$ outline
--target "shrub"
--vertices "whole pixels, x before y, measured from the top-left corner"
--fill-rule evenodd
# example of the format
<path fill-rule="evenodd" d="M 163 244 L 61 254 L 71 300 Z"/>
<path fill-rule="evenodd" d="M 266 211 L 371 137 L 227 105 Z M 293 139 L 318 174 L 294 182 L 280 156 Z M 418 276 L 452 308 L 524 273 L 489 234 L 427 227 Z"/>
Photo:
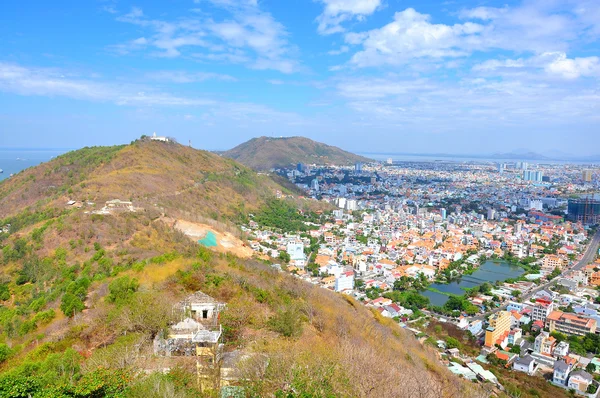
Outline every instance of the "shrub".
<path fill-rule="evenodd" d="M 268 324 L 271 330 L 277 332 L 286 337 L 298 337 L 302 332 L 302 317 L 299 311 L 295 307 L 289 306 L 281 310 L 280 310 L 273 316 L 269 319 Z"/>
<path fill-rule="evenodd" d="M 131 278 L 127 276 L 123 276 L 112 281 L 109 285 L 109 294 L 107 297 L 107 301 L 114 303 L 123 303 L 127 302 L 130 298 L 137 290 L 139 286 L 139 282 L 135 278 Z"/>
<path fill-rule="evenodd" d="M 459 348 L 461 345 L 461 344 L 457 339 L 452 337 L 448 337 L 446 340 L 446 347 L 449 349 L 455 348 Z"/>
<path fill-rule="evenodd" d="M 9 300 L 11 296 L 10 291 L 8 287 L 8 284 L 1 284 L 0 287 L 0 299 L 1 301 L 5 301 Z"/>
<path fill-rule="evenodd" d="M 86 308 L 83 302 L 79 297 L 72 293 L 66 293 L 63 295 L 60 307 L 61 311 L 65 314 L 65 316 L 71 317 Z"/>
<path fill-rule="evenodd" d="M 12 353 L 12 350 L 7 345 L 2 343 L 1 345 L 0 343 L 0 363 L 4 362 L 5 361 L 9 358 Z"/>

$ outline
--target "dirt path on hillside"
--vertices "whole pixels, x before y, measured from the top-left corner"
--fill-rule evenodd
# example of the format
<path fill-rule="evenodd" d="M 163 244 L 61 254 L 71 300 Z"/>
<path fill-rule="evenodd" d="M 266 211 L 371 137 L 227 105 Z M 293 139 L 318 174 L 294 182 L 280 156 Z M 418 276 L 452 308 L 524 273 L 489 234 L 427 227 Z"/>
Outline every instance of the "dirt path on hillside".
<path fill-rule="evenodd" d="M 168 219 L 166 218 L 163 220 L 195 241 L 205 238 L 208 232 L 211 231 L 217 237 L 217 246 L 210 248 L 220 252 L 230 252 L 241 258 L 247 258 L 252 257 L 253 253 L 252 249 L 244 244 L 241 240 L 230 233 L 226 232 L 221 232 L 208 225 L 199 223 L 176 219 Z"/>

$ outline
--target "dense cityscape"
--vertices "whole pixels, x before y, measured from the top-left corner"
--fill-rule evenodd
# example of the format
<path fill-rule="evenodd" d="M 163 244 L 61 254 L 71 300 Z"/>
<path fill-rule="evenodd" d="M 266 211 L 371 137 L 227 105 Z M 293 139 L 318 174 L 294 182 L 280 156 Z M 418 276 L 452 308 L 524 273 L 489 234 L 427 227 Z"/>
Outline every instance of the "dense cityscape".
<path fill-rule="evenodd" d="M 323 288 L 351 296 L 412 332 L 420 342 L 438 349 L 440 359 L 452 372 L 465 378 L 499 384 L 493 369 L 507 369 L 546 379 L 550 383 L 585 396 L 596 397 L 600 377 L 600 358 L 594 357 L 600 347 L 600 258 L 598 254 L 600 210 L 598 172 L 581 165 L 439 161 L 435 162 L 394 162 L 390 160 L 380 163 L 356 163 L 354 167 L 326 167 L 298 163 L 295 169 L 274 170 L 304 191 L 306 201 L 324 201 L 336 208 L 329 213 L 291 216 L 283 206 L 269 214 L 251 218 L 245 228 L 251 247 L 278 269 Z"/>

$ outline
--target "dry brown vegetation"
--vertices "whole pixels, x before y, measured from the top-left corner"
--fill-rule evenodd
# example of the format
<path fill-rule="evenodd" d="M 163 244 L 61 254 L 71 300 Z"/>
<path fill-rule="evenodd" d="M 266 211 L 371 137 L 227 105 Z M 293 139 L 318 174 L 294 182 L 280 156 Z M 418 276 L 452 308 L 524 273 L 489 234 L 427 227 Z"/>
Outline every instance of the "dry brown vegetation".
<path fill-rule="evenodd" d="M 0 385 L 34 380 L 69 385 L 84 379 L 99 367 L 130 370 L 136 375 L 128 388 L 131 396 L 163 395 L 170 390 L 173 396 L 198 396 L 193 383 L 173 380 L 192 380 L 193 363 L 186 359 L 155 358 L 152 354 L 152 338 L 172 320 L 172 304 L 198 289 L 228 304 L 221 318 L 227 351 L 239 349 L 268 356 L 269 364 L 266 370 L 251 361 L 245 365 L 241 382 L 249 396 L 271 396 L 280 391 L 286 396 L 343 397 L 484 397 L 489 393 L 479 386 L 457 379 L 438 362 L 435 355 L 391 321 L 373 313 L 353 299 L 307 284 L 256 261 L 207 251 L 160 219 L 152 210 L 155 203 L 169 215 L 200 214 L 206 218 L 212 210 L 225 218 L 235 217 L 239 199 L 245 209 L 254 208 L 278 185 L 231 161 L 185 147 L 143 142 L 109 152 L 110 160 L 81 164 L 60 158 L 0 185 L 0 202 L 5 216 L 23 214 L 23 208 L 12 202 L 43 207 L 63 206 L 66 196 L 98 202 L 116 197 L 132 200 L 145 211 L 101 215 L 85 214 L 86 208 L 19 218 L 20 228 L 2 239 L 2 279 L 11 296 L 0 307 L 0 342 L 10 349 L 7 358 L 0 358 Z M 115 300 L 115 282 L 136 280 L 131 290 L 121 291 Z M 52 183 L 65 185 L 65 190 L 45 197 L 43 186 Z M 168 376 L 146 374 L 170 368 Z M 67 185 L 85 170 L 81 183 Z M 79 308 L 77 297 L 84 297 Z"/>
<path fill-rule="evenodd" d="M 96 210 L 110 199 L 132 200 L 136 205 L 157 213 L 168 212 L 170 216 L 178 216 L 196 221 L 195 217 L 205 217 L 226 221 L 236 220 L 247 212 L 258 209 L 267 197 L 272 197 L 276 190 L 285 190 L 267 176 L 260 176 L 240 164 L 212 153 L 174 144 L 138 141 L 129 146 L 92 148 L 66 154 L 34 168 L 29 169 L 0 184 L 0 219 L 21 212 L 30 206 L 34 211 L 49 208 L 63 209 L 69 199 L 94 202 Z"/>

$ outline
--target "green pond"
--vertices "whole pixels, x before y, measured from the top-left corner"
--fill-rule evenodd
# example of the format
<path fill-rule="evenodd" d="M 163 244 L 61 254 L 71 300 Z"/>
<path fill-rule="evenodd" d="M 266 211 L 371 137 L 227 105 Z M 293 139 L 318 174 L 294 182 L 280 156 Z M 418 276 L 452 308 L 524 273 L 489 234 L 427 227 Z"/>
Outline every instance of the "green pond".
<path fill-rule="evenodd" d="M 473 274 L 464 276 L 459 279 L 448 284 L 435 283 L 430 285 L 430 287 L 444 293 L 448 293 L 458 295 L 464 295 L 466 289 L 481 285 L 486 282 L 493 283 L 497 281 L 504 281 L 508 279 L 518 278 L 525 272 L 521 267 L 502 261 L 495 261 L 488 260 L 477 269 Z M 420 293 L 429 298 L 432 305 L 437 306 L 443 306 L 449 299 L 448 295 L 427 290 Z"/>
<path fill-rule="evenodd" d="M 197 242 L 206 247 L 216 247 L 217 245 L 217 238 L 215 234 L 211 231 L 208 231 L 206 235 L 203 239 L 202 239 Z"/>

